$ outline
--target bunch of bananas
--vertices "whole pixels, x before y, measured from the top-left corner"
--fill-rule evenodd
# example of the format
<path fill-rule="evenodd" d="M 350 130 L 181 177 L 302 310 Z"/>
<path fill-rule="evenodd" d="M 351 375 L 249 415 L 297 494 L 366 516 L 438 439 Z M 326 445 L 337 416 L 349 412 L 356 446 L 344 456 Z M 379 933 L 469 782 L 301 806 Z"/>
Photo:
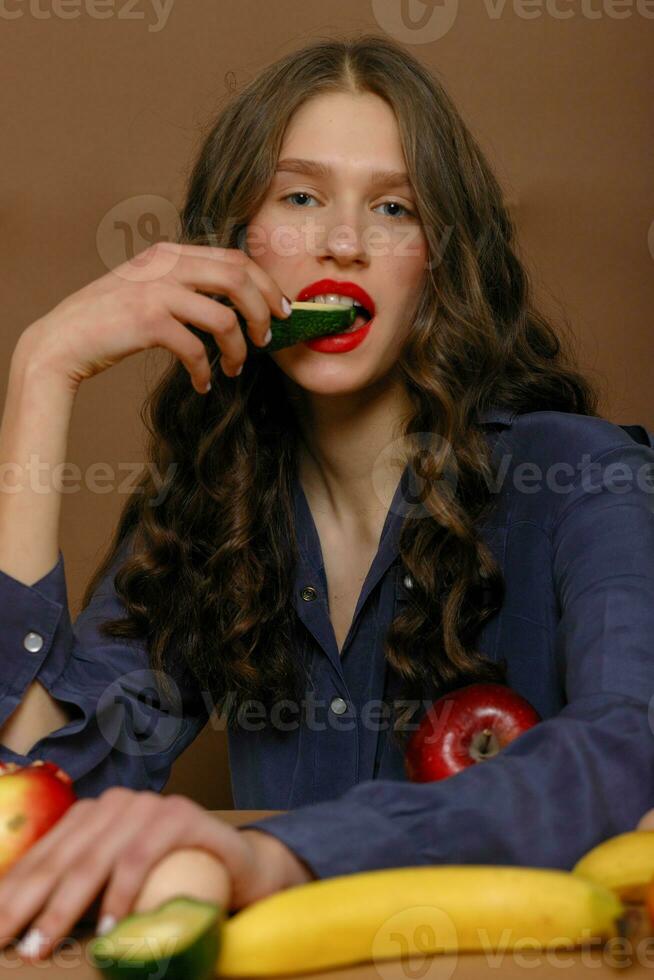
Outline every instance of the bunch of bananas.
<path fill-rule="evenodd" d="M 611 890 L 622 900 L 628 902 L 643 902 L 654 875 L 654 830 L 643 829 L 624 833 L 605 840 L 590 851 L 579 860 L 573 869 L 574 873 Z"/>
<path fill-rule="evenodd" d="M 222 976 L 269 976 L 307 972 L 363 962 L 393 959 L 416 954 L 439 954 L 520 949 L 572 949 L 626 934 L 629 915 L 625 902 L 642 900 L 654 874 L 654 831 L 639 830 L 608 839 L 586 854 L 571 871 L 526 867 L 475 865 L 419 866 L 379 870 L 318 880 L 281 891 L 241 909 L 225 922 L 215 971 Z"/>
<path fill-rule="evenodd" d="M 222 976 L 268 976 L 318 970 L 360 962 L 392 959 L 408 955 L 521 948 L 572 948 L 595 939 L 607 939 L 620 934 L 624 905 L 611 890 L 568 872 L 538 868 L 478 865 L 446 865 L 385 869 L 313 881 L 271 895 L 240 910 L 225 922 L 216 970 Z"/>

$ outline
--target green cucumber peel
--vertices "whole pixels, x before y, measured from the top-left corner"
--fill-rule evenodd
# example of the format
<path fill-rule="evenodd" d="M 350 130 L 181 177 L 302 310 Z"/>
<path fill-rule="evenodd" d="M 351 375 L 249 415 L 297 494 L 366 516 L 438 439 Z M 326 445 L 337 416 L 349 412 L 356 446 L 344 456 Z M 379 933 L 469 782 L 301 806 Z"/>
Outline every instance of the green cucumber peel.
<path fill-rule="evenodd" d="M 317 303 L 306 301 L 296 301 L 292 303 L 292 312 L 288 318 L 282 319 L 272 316 L 270 325 L 272 340 L 264 347 L 254 344 L 247 332 L 247 322 L 240 310 L 236 309 L 228 298 L 212 296 L 228 307 L 234 309 L 249 351 L 253 353 L 267 353 L 283 349 L 304 341 L 335 333 L 339 333 L 353 324 L 360 310 L 354 306 Z"/>
<path fill-rule="evenodd" d="M 126 976 L 133 980 L 207 980 L 214 977 L 220 949 L 224 910 L 221 905 L 182 895 L 165 902 L 153 910 L 130 914 L 121 919 L 109 932 L 92 940 L 88 947 L 92 963 L 107 980 L 123 980 Z"/>

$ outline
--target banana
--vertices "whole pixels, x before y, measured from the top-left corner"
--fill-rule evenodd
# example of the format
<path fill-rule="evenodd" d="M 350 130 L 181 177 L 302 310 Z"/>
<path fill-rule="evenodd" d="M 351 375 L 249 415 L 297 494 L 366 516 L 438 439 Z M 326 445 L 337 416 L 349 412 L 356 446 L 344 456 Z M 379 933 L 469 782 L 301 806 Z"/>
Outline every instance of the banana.
<path fill-rule="evenodd" d="M 654 876 L 654 830 L 634 830 L 607 839 L 585 854 L 572 869 L 573 873 L 612 890 L 624 901 L 636 902 L 644 901 L 646 888 Z"/>
<path fill-rule="evenodd" d="M 566 871 L 508 866 L 468 865 L 442 865 L 383 869 L 311 881 L 267 896 L 234 913 L 225 923 L 215 972 L 223 976 L 268 976 L 306 972 L 369 961 L 392 959 L 414 954 L 502 950 L 528 945 L 530 949 L 571 948 L 597 939 L 604 940 L 623 934 L 624 905 L 613 892 Z"/>

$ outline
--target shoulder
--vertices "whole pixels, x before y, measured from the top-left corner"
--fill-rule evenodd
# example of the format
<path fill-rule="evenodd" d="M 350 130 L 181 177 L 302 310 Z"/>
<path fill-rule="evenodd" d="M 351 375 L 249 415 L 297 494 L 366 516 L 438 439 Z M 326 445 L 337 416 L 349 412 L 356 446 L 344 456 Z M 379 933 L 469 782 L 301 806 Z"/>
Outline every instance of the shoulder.
<path fill-rule="evenodd" d="M 627 449 L 638 445 L 632 435 L 619 425 L 604 418 L 557 411 L 536 411 L 512 416 L 510 425 L 505 432 L 503 442 L 510 448 L 515 460 L 526 459 L 542 463 L 569 462 L 576 466 L 585 459 L 590 462 L 614 450 Z"/>
<path fill-rule="evenodd" d="M 654 469 L 654 447 L 639 443 L 619 425 L 604 418 L 557 411 L 536 411 L 513 416 L 497 445 L 495 460 L 499 470 L 502 488 L 511 499 L 513 518 L 547 525 L 555 520 L 579 495 L 595 496 L 612 492 L 622 495 L 626 492 L 625 479 L 637 494 L 647 492 Z"/>

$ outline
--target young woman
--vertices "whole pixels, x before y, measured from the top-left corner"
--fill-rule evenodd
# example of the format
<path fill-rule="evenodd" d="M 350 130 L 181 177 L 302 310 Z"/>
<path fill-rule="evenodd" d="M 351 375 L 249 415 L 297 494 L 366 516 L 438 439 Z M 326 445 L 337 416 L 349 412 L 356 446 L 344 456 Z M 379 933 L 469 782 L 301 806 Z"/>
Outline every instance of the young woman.
<path fill-rule="evenodd" d="M 159 345 L 175 357 L 148 400 L 149 468 L 124 510 L 106 559 L 90 581 L 78 619 L 70 625 L 59 533 L 60 495 L 24 485 L 0 498 L 0 602 L 3 616 L 0 759 L 20 763 L 47 757 L 68 770 L 82 798 L 0 883 L 0 936 L 11 937 L 32 925 L 26 948 L 43 957 L 104 888 L 100 914 L 117 918 L 163 896 L 152 884 L 158 869 L 212 855 L 205 882 L 172 880 L 222 897 L 233 910 L 297 882 L 367 869 L 415 864 L 482 862 L 567 867 L 600 839 L 631 828 L 654 800 L 654 750 L 647 709 L 654 683 L 654 524 L 649 487 L 654 451 L 599 415 L 593 387 L 568 362 L 555 331 L 534 307 L 499 185 L 442 86 L 402 46 L 366 35 L 352 41 L 321 41 L 289 55 L 260 74 L 222 111 L 203 144 L 190 179 L 178 242 L 160 244 L 73 294 L 22 332 L 12 358 L 1 434 L 0 457 L 16 475 L 34 453 L 50 472 L 64 460 L 71 413 L 81 383 L 137 351 Z M 402 768 L 405 742 L 434 698 L 472 681 L 506 682 L 533 703 L 543 719 L 495 758 L 441 782 L 410 784 Z M 214 707 L 226 719 L 235 807 L 289 810 L 237 830 L 180 796 L 159 796 L 174 760 L 202 729 Z M 262 354 L 271 315 L 285 316 L 284 300 L 325 294 L 349 296 L 368 308 L 353 333 Z M 233 307 L 246 317 L 249 348 Z"/>

